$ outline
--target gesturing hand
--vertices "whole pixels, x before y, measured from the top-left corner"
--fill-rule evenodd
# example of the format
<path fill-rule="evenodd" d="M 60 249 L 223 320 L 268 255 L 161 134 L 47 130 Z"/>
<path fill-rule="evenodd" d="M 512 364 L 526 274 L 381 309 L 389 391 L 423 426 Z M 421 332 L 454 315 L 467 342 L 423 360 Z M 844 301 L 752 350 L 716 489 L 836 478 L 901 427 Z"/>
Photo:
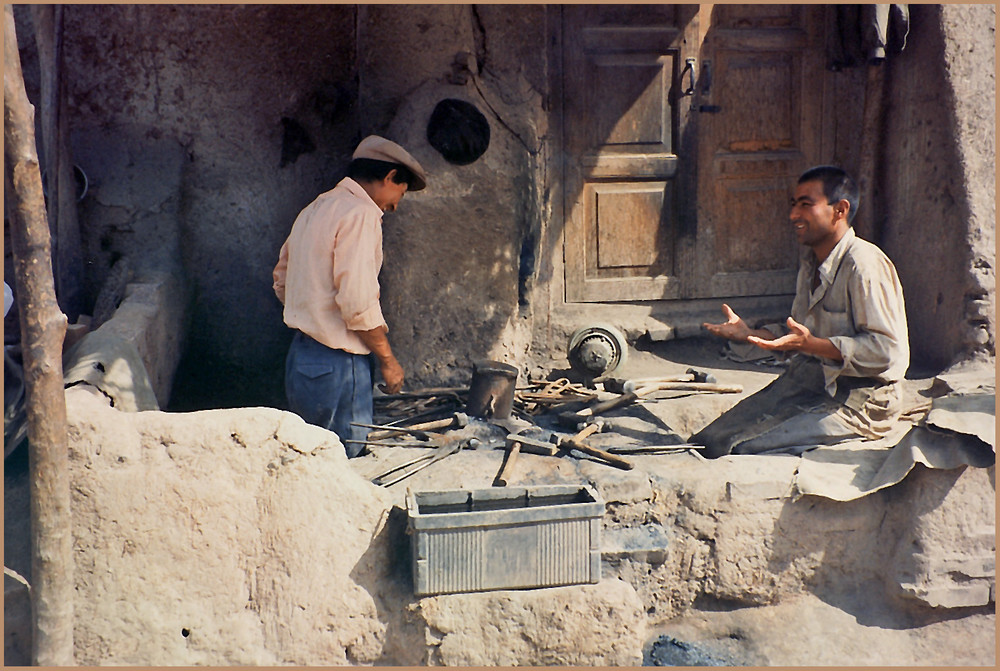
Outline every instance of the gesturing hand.
<path fill-rule="evenodd" d="M 717 324 L 707 323 L 701 325 L 712 334 L 732 340 L 741 341 L 746 341 L 750 335 L 751 330 L 743 320 L 733 311 L 729 305 L 723 304 L 722 309 L 727 318 L 726 322 Z"/>
<path fill-rule="evenodd" d="M 786 351 L 799 351 L 805 348 L 806 344 L 809 340 L 811 333 L 808 328 L 789 317 L 786 322 L 790 332 L 785 335 L 775 339 L 765 339 L 750 335 L 747 339 L 747 341 L 767 350 Z"/>

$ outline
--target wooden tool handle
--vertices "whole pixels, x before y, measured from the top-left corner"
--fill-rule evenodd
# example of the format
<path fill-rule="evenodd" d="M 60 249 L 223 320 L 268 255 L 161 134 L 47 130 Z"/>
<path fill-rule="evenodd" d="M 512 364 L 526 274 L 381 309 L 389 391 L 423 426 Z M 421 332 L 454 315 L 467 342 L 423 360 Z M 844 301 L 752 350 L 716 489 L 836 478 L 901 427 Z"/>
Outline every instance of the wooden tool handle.
<path fill-rule="evenodd" d="M 630 470 L 634 467 L 631 462 L 618 456 L 596 448 L 574 439 L 570 438 L 563 441 L 562 446 L 574 449 L 599 458 L 607 462 L 611 465 L 624 470 Z"/>
<path fill-rule="evenodd" d="M 456 421 L 451 417 L 415 424 L 407 427 L 404 427 L 410 430 L 427 431 L 436 429 L 449 427 Z"/>
<path fill-rule="evenodd" d="M 629 392 L 605 401 L 599 402 L 580 411 L 578 415 L 584 417 L 601 414 L 610 410 L 627 405 L 635 401 L 640 395 L 636 392 Z"/>
<path fill-rule="evenodd" d="M 719 393 L 741 393 L 743 389 L 742 385 L 735 384 L 731 385 L 711 383 L 687 382 L 665 382 L 654 387 L 658 390 L 685 391 L 703 391 Z"/>
<path fill-rule="evenodd" d="M 494 486 L 506 486 L 510 478 L 510 474 L 516 461 L 521 448 L 521 443 L 514 441 L 505 456 L 505 461 L 501 471 L 497 476 L 494 482 Z"/>
<path fill-rule="evenodd" d="M 445 418 L 406 426 L 400 426 L 399 429 L 382 429 L 371 431 L 368 435 L 368 440 L 378 440 L 421 431 L 431 431 L 435 429 L 446 428 L 450 427 L 454 422 L 454 418 Z"/>
<path fill-rule="evenodd" d="M 570 440 L 577 441 L 581 441 L 593 434 L 599 431 L 602 427 L 600 423 L 592 423 L 588 424 L 576 434 L 570 438 Z"/>

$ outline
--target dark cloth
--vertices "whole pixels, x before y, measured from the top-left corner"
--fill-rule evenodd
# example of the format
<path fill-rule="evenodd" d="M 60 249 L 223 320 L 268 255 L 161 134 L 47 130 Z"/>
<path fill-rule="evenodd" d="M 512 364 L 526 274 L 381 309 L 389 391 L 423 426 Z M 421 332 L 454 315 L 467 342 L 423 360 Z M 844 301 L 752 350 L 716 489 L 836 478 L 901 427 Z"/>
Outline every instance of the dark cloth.
<path fill-rule="evenodd" d="M 371 357 L 330 348 L 300 332 L 296 332 L 286 358 L 285 387 L 289 408 L 307 422 L 335 432 L 344 444 L 348 458 L 359 456 L 365 447 L 359 443 L 347 443 L 346 440 L 363 441 L 370 429 L 350 426 L 352 422 L 371 424 L 373 417 L 373 371 Z"/>
<path fill-rule="evenodd" d="M 868 64 L 880 64 L 890 53 L 900 53 L 905 48 L 910 28 L 908 4 L 841 4 L 835 6 L 836 33 L 833 39 L 828 41 L 829 68 L 834 71 Z"/>

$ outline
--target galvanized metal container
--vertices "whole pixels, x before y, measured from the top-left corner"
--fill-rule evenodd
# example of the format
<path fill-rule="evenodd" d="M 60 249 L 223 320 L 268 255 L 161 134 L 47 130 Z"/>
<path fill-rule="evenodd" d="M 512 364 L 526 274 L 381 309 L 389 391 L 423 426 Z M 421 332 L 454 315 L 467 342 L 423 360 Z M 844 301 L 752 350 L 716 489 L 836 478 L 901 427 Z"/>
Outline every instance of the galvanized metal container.
<path fill-rule="evenodd" d="M 601 565 L 600 528 L 605 504 L 592 487 L 579 485 L 552 485 L 546 486 L 424 492 L 408 492 L 406 499 L 413 560 L 414 591 L 418 595 L 542 587 L 599 582 Z"/>

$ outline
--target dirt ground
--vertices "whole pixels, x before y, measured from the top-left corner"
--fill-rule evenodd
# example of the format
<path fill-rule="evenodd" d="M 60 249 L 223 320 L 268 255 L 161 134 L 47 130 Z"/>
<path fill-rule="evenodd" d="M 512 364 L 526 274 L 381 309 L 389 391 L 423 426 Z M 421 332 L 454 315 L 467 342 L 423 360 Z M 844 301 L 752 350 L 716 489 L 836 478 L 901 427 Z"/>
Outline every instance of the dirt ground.
<path fill-rule="evenodd" d="M 928 609 L 904 612 L 878 595 L 882 589 L 867 592 L 817 596 L 811 593 L 778 605 L 727 610 L 706 603 L 652 630 L 645 654 L 645 665 L 678 666 L 996 666 L 996 617 L 994 608 Z M 707 336 L 655 343 L 641 341 L 630 349 L 628 361 L 614 376 L 643 377 L 681 373 L 690 367 L 711 371 L 721 383 L 743 385 L 744 394 L 689 395 L 670 399 L 666 393 L 641 405 L 685 438 L 742 398 L 763 387 L 782 370 L 775 366 L 733 362 L 723 357 L 724 343 Z M 909 393 L 916 394 L 930 385 L 933 373 L 916 367 L 910 373 Z"/>
<path fill-rule="evenodd" d="M 652 629 L 644 653 L 644 664 L 652 666 L 881 666 L 995 666 L 996 617 L 993 607 L 948 609 L 904 609 L 882 596 L 882 587 L 858 593 L 807 595 L 772 606 L 730 607 L 725 604 L 699 604 L 682 615 Z M 724 357 L 725 343 L 707 336 L 654 343 L 642 340 L 630 349 L 627 362 L 613 374 L 617 377 L 634 378 L 679 374 L 692 367 L 712 373 L 720 383 L 743 385 L 742 394 L 699 394 L 659 393 L 627 409 L 608 413 L 609 429 L 591 440 L 602 447 L 638 442 L 658 444 L 686 438 L 740 400 L 769 383 L 782 369 L 777 366 L 733 361 Z M 480 450 L 454 456 L 391 489 L 431 489 L 487 487 L 501 456 L 485 454 Z M 398 454 L 381 450 L 353 462 L 363 475 L 371 475 L 400 460 Z M 560 476 L 541 465 L 549 458 L 522 455 L 520 477 L 532 482 Z M 932 371 L 912 370 L 906 390 L 915 404 L 933 380 Z M 689 452 L 664 456 L 638 456 L 633 461 L 693 459 Z M 555 371 L 550 377 L 575 374 L 568 368 Z"/>
<path fill-rule="evenodd" d="M 922 618 L 906 616 L 862 595 L 847 596 L 839 600 L 825 600 L 808 593 L 793 601 L 771 606 L 722 611 L 692 610 L 656 630 L 647 647 L 644 664 L 664 666 L 900 666 L 995 667 L 996 618 L 992 608 L 957 609 L 953 612 L 929 613 Z"/>
<path fill-rule="evenodd" d="M 654 666 L 874 666 L 995 666 L 996 617 L 993 607 L 946 609 L 903 609 L 881 597 L 881 588 L 860 593 L 808 594 L 773 606 L 743 607 L 697 602 L 681 615 L 651 629 L 644 652 L 644 664 Z M 655 343 L 641 342 L 630 350 L 628 363 L 615 375 L 634 378 L 680 373 L 692 367 L 712 372 L 721 383 L 744 385 L 743 394 L 660 394 L 612 417 L 612 431 L 598 437 L 608 446 L 620 441 L 654 443 L 671 439 L 683 439 L 742 398 L 764 386 L 779 373 L 781 368 L 729 361 L 721 356 L 724 344 L 708 337 Z M 5 465 L 5 564 L 23 573 L 28 574 L 27 459 L 15 454 Z M 412 478 L 409 484 L 414 488 L 485 487 L 494 473 L 469 472 L 470 466 L 495 468 L 501 454 L 479 450 L 460 455 L 469 461 L 453 458 Z M 399 456 L 383 450 L 351 462 L 362 475 L 371 476 Z M 695 459 L 689 453 L 637 459 Z M 930 378 L 913 380 L 914 389 L 929 385 Z M 534 455 L 525 455 L 524 468 L 531 465 Z"/>

